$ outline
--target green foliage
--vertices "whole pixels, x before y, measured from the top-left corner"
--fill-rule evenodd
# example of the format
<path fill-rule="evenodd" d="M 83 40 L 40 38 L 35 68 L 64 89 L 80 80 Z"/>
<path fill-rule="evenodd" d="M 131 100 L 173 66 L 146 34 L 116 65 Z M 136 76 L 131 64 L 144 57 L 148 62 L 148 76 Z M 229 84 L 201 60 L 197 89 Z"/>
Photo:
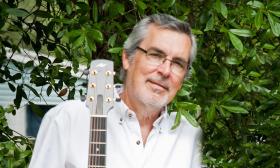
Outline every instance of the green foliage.
<path fill-rule="evenodd" d="M 68 98 L 73 99 L 78 78 L 72 76 L 71 72 L 77 72 L 80 63 L 88 65 L 92 59 L 101 58 L 114 60 L 116 73 L 120 70 L 122 45 L 135 23 L 145 15 L 161 12 L 171 14 L 182 20 L 188 20 L 192 26 L 198 40 L 198 55 L 192 69 L 192 78 L 186 81 L 170 108 L 178 111 L 174 127 L 179 125 L 180 118 L 185 117 L 194 125 L 200 124 L 203 130 L 203 143 L 204 163 L 209 167 L 280 167 L 280 137 L 277 133 L 280 123 L 279 63 L 280 4 L 277 0 L 267 1 L 245 1 L 229 0 L 191 1 L 173 0 L 159 1 L 137 0 L 124 2 L 116 0 L 96 1 L 87 0 L 72 1 L 68 0 L 60 1 L 39 0 L 35 1 L 4 0 L 0 2 L 0 83 L 5 83 L 16 95 L 12 108 L 5 109 L 1 107 L 1 114 L 0 123 L 1 127 L 0 148 L 1 156 L 1 167 L 25 167 L 31 155 L 30 142 L 23 137 L 14 136 L 12 130 L 8 128 L 4 113 L 15 112 L 15 108 L 22 106 L 21 100 L 26 99 L 39 116 L 43 114 L 28 96 L 27 91 L 33 92 L 39 98 L 42 94 L 35 91 L 34 86 L 47 86 L 47 96 L 54 92 L 59 96 L 68 94 Z M 14 53 L 26 48 L 34 51 L 38 54 L 23 65 L 13 60 L 13 53 L 8 59 L 6 49 L 10 49 Z M 21 83 L 20 79 L 29 72 L 31 77 L 30 84 Z M 60 64 L 64 60 L 69 60 L 73 65 L 66 67 Z M 10 64 L 14 66 L 17 73 L 13 74 Z M 117 74 L 116 81 L 120 81 Z"/>
<path fill-rule="evenodd" d="M 12 105 L 5 109 L 1 105 L 0 107 L 0 133 L 1 131 L 0 138 L 0 167 L 10 167 L 8 168 L 15 167 L 21 168 L 23 167 L 27 167 L 32 153 L 32 142 L 28 139 L 23 136 L 13 134 L 13 130 L 11 130 L 8 126 L 7 120 L 5 115 L 9 113 L 15 113 L 15 109 Z"/>

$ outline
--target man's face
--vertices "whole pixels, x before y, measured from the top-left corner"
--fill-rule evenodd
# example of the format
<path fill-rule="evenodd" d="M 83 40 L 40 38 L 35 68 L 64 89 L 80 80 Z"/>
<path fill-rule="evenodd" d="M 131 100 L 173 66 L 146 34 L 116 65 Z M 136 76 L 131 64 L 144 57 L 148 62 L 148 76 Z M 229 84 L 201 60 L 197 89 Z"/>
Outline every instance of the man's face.
<path fill-rule="evenodd" d="M 147 58 L 145 52 L 137 49 L 134 57 L 132 61 L 130 62 L 124 52 L 123 55 L 123 67 L 127 72 L 125 84 L 125 89 L 129 95 L 129 99 L 134 105 L 134 101 L 139 101 L 136 102 L 155 109 L 160 109 L 169 103 L 174 97 L 181 86 L 185 75 L 185 71 L 180 74 L 174 74 L 171 70 L 171 62 L 167 60 L 163 63 L 157 66 L 153 65 Z M 167 56 L 166 58 L 170 60 L 180 60 L 188 62 L 191 48 L 191 42 L 190 38 L 186 34 L 180 33 L 170 30 L 165 29 L 161 29 L 154 25 L 150 25 L 145 39 L 141 43 L 138 47 L 140 47 L 146 50 L 153 50 L 161 53 Z"/>

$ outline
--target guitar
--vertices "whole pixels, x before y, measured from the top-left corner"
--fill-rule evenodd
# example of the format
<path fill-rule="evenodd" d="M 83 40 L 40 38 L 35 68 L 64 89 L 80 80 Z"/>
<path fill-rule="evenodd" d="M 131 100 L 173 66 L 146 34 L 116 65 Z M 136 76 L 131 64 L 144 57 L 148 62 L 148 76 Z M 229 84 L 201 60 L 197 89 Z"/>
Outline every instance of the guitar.
<path fill-rule="evenodd" d="M 113 67 L 113 63 L 112 61 L 100 59 L 101 60 L 92 60 L 88 75 L 88 88 L 86 100 L 86 104 L 90 111 L 90 126 L 88 162 L 88 168 L 106 168 L 106 139 L 107 127 L 106 129 L 107 121 L 107 112 L 112 108 L 114 103 L 113 96 L 114 92 L 113 83 L 114 74 Z"/>

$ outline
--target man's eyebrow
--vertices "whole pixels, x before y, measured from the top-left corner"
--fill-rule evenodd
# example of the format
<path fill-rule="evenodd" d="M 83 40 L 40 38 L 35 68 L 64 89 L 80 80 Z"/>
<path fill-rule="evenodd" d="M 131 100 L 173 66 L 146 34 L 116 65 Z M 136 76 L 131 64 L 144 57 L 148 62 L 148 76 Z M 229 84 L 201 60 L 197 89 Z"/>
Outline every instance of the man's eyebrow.
<path fill-rule="evenodd" d="M 162 50 L 156 47 L 152 47 L 148 49 L 162 54 L 166 56 L 168 55 Z"/>

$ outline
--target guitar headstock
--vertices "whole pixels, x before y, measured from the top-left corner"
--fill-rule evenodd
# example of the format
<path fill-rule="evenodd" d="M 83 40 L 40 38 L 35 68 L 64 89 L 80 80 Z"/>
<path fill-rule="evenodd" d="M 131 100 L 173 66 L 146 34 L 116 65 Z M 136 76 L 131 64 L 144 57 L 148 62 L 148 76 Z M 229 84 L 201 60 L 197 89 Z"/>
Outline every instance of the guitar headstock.
<path fill-rule="evenodd" d="M 90 110 L 91 114 L 91 116 L 96 115 L 107 115 L 108 110 L 113 107 L 114 101 L 114 77 L 113 62 L 108 60 L 100 59 L 96 60 L 92 60 L 88 75 L 88 86 L 86 100 L 86 104 Z"/>

